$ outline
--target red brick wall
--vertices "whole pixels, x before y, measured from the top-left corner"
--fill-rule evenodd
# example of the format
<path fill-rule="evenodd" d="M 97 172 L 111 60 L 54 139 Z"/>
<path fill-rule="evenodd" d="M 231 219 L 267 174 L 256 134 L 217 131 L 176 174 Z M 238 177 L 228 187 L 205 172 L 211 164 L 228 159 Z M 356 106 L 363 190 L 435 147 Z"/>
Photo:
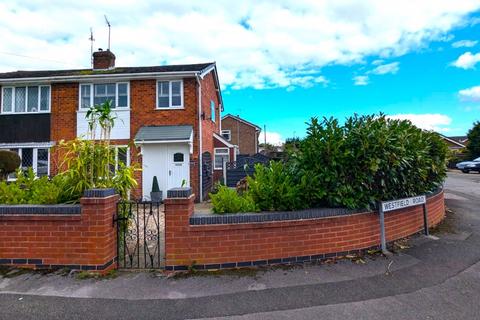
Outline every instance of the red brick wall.
<path fill-rule="evenodd" d="M 58 142 L 61 140 L 71 140 L 76 138 L 76 132 L 77 124 L 76 118 L 78 106 L 79 94 L 79 83 L 64 83 L 60 84 L 51 84 L 51 141 Z M 50 158 L 51 165 L 50 174 L 55 175 L 60 170 L 58 168 L 62 161 L 61 153 L 56 149 L 54 148 Z"/>
<path fill-rule="evenodd" d="M 36 268 L 46 268 L 67 266 L 73 269 L 107 271 L 116 267 L 116 228 L 111 222 L 116 211 L 117 195 L 104 198 L 81 198 L 81 204 L 82 210 L 80 215 L 61 215 L 55 214 L 27 215 L 23 214 L 13 215 L 0 215 L 0 262 L 6 265 L 5 260 L 13 260 L 11 264 Z"/>
<path fill-rule="evenodd" d="M 216 225 L 189 225 L 189 218 L 193 211 L 193 198 L 188 199 L 166 199 L 165 204 L 166 234 L 166 266 L 188 266 L 193 263 L 201 265 L 255 261 L 293 257 L 299 257 L 359 250 L 380 245 L 378 214 L 370 212 L 338 217 L 304 220 Z M 386 214 L 386 233 L 387 241 L 391 241 L 411 235 L 423 229 L 423 212 L 421 207 L 413 207 Z M 429 225 L 433 226 L 439 223 L 445 215 L 444 198 L 443 192 L 428 199 L 427 205 Z"/>

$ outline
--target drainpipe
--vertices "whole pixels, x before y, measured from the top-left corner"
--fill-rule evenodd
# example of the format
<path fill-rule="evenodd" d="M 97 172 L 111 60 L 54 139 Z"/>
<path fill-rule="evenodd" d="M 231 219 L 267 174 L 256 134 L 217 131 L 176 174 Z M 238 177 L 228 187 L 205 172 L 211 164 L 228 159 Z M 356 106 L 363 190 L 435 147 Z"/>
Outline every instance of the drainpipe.
<path fill-rule="evenodd" d="M 202 141 L 202 107 L 201 84 L 199 75 L 197 73 L 196 78 L 196 80 L 198 84 L 198 118 L 199 126 L 198 124 L 199 136 L 199 190 L 199 197 L 200 201 L 203 201 L 203 192 L 202 188 L 203 182 L 203 157 L 202 153 L 203 148 Z"/>

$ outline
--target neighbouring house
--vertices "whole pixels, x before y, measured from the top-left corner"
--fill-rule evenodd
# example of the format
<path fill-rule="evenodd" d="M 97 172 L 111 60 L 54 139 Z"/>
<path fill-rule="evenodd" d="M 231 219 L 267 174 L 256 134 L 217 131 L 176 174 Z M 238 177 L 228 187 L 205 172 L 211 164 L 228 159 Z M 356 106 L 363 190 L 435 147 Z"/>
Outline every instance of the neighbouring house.
<path fill-rule="evenodd" d="M 449 149 L 452 150 L 460 150 L 466 148 L 466 145 L 468 141 L 468 139 L 466 136 L 462 137 L 448 137 L 441 134 L 440 135 L 444 140 L 447 144 Z"/>
<path fill-rule="evenodd" d="M 69 140 L 85 136 L 88 128 L 85 115 L 89 107 L 109 100 L 113 102 L 116 119 L 111 135 L 117 162 L 139 163 L 142 169 L 136 176 L 139 186 L 132 194 L 137 198 L 149 199 L 153 177 L 157 176 L 160 187 L 165 197 L 168 189 L 181 186 L 183 182 L 192 187 L 198 200 L 204 199 L 213 184 L 215 162 L 214 151 L 217 146 L 228 150 L 230 159 L 234 159 L 236 153 L 234 145 L 222 138 L 220 121 L 223 105 L 216 64 L 212 63 L 142 67 L 115 67 L 115 55 L 109 50 L 98 50 L 93 55 L 93 69 L 76 70 L 21 71 L 0 73 L 1 100 L 0 117 L 0 148 L 14 150 L 21 156 L 23 168 L 32 167 L 37 176 L 54 175 L 58 172 L 61 154 L 53 148 L 61 140 Z"/>
<path fill-rule="evenodd" d="M 260 127 L 248 121 L 243 119 L 238 116 L 228 114 L 222 117 L 221 128 L 221 133 L 224 138 L 230 143 L 238 146 L 239 150 L 238 149 L 239 154 L 246 155 L 253 155 L 259 152 L 259 144 L 258 142 L 261 129 Z"/>

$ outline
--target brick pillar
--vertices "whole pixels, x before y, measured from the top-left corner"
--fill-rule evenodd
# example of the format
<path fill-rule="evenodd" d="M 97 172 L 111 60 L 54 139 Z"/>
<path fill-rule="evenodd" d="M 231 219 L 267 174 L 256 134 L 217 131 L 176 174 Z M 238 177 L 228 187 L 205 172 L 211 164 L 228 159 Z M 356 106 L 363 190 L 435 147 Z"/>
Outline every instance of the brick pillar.
<path fill-rule="evenodd" d="M 80 200 L 82 225 L 85 229 L 82 240 L 87 251 L 83 254 L 84 258 L 81 264 L 88 267 L 82 267 L 82 270 L 86 270 L 104 272 L 117 268 L 117 230 L 116 225 L 112 222 L 116 212 L 117 204 L 119 197 L 113 189 L 95 189 L 85 191 L 84 196 Z"/>
<path fill-rule="evenodd" d="M 176 188 L 167 191 L 167 197 L 164 201 L 165 211 L 165 270 L 177 270 L 174 266 L 184 266 L 189 265 L 193 262 L 189 259 L 189 254 L 190 247 L 183 245 L 180 243 L 176 243 L 176 239 L 180 238 L 184 235 L 188 234 L 189 228 L 189 219 L 194 210 L 194 204 L 195 196 L 192 192 L 192 188 L 189 187 L 185 188 Z"/>

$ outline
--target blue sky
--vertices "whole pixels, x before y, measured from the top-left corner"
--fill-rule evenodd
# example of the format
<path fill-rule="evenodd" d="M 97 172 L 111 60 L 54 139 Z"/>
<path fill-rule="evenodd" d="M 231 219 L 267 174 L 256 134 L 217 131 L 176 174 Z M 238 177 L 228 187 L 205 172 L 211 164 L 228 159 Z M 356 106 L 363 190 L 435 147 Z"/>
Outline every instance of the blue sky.
<path fill-rule="evenodd" d="M 396 118 L 407 118 L 422 128 L 439 131 L 447 135 L 464 135 L 475 120 L 480 120 L 480 38 L 480 0 L 361 0 L 248 0 L 240 1 L 220 0 L 213 2 L 190 0 L 177 1 L 157 0 L 86 0 L 82 1 L 46 0 L 18 1 L 0 2 L 0 71 L 47 69 L 88 68 L 90 64 L 90 28 L 94 30 L 95 48 L 107 46 L 107 31 L 103 15 L 107 14 L 112 26 L 112 50 L 117 56 L 117 66 L 139 66 L 217 61 L 222 87 L 226 112 L 239 115 L 261 126 L 267 125 L 267 141 L 275 143 L 292 136 L 304 136 L 306 123 L 311 116 L 344 118 L 354 113 L 367 114 L 382 112 Z"/>
<path fill-rule="evenodd" d="M 226 112 L 240 115 L 262 126 L 267 125 L 267 131 L 279 133 L 283 139 L 295 136 L 303 136 L 305 132 L 305 122 L 311 117 L 335 117 L 342 119 L 355 113 L 363 114 L 382 113 L 411 119 L 419 126 L 436 130 L 446 135 L 464 135 L 475 121 L 480 120 L 480 95 L 462 98 L 459 91 L 480 85 L 480 64 L 466 69 L 457 67 L 451 64 L 467 52 L 480 53 L 480 24 L 457 27 L 451 30 L 442 41 L 433 41 L 423 47 L 401 56 L 383 59 L 382 64 L 398 63 L 398 71 L 381 75 L 368 74 L 368 84 L 356 86 L 352 78 L 372 70 L 381 58 L 375 56 L 367 57 L 365 61 L 347 66 L 327 66 L 322 68 L 322 74 L 328 80 L 328 84 L 318 84 L 308 88 L 297 88 L 288 90 L 282 88 L 263 90 L 248 89 L 238 90 L 225 90 L 224 95 Z M 464 39 L 472 42 L 463 43 Z M 460 46 L 465 44 L 472 47 Z"/>

